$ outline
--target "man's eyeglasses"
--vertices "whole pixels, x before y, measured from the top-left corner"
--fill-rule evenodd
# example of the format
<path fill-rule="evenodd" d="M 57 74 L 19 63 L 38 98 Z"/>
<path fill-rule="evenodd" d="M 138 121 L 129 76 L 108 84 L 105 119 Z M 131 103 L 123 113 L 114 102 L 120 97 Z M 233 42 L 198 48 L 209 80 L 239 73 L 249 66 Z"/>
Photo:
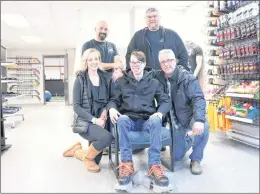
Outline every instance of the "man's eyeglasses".
<path fill-rule="evenodd" d="M 158 18 L 158 15 L 154 15 L 150 16 L 146 16 L 146 18 L 151 19 L 153 18 L 156 19 Z"/>
<path fill-rule="evenodd" d="M 144 62 L 138 61 L 136 62 L 130 61 L 130 64 L 133 65 L 140 65 Z"/>
<path fill-rule="evenodd" d="M 176 60 L 174 59 L 169 59 L 167 60 L 159 62 L 164 65 L 167 63 L 167 64 L 172 62 Z"/>

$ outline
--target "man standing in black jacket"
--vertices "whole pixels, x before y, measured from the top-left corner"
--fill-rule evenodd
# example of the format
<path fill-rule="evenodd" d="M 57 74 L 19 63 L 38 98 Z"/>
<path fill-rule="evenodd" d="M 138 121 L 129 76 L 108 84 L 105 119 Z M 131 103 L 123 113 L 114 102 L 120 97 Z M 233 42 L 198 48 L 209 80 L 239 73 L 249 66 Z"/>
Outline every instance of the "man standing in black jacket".
<path fill-rule="evenodd" d="M 164 85 L 164 90 L 168 92 L 169 96 L 171 96 L 173 111 L 174 112 L 172 120 L 174 125 L 176 129 L 175 138 L 175 159 L 178 160 L 182 159 L 185 155 L 185 154 L 192 146 L 193 150 L 192 154 L 190 156 L 191 162 L 190 167 L 192 174 L 201 174 L 202 171 L 200 163 L 203 157 L 204 149 L 207 143 L 209 134 L 209 125 L 206 119 L 206 104 L 203 93 L 196 78 L 191 73 L 187 71 L 182 67 L 176 65 L 176 60 L 174 52 L 170 49 L 160 50 L 158 59 L 159 59 L 162 71 L 158 71 L 154 72 L 154 76 Z"/>
<path fill-rule="evenodd" d="M 162 118 L 171 108 L 171 102 L 168 95 L 164 93 L 162 85 L 160 84 L 158 80 L 153 78 L 152 72 L 144 71 L 146 63 L 146 58 L 143 52 L 139 51 L 133 51 L 130 60 L 130 66 L 131 70 L 126 72 L 124 76 L 119 79 L 111 98 L 107 106 L 112 122 L 118 124 L 119 132 L 119 142 L 121 162 L 119 166 L 119 184 L 124 186 L 132 183 L 130 182 L 134 172 L 132 157 L 131 138 L 130 131 L 142 131 L 150 134 L 150 147 L 148 151 L 148 155 L 149 171 L 148 175 L 151 176 L 157 186 L 167 187 L 169 185 L 169 181 L 165 174 L 163 166 L 161 165 L 160 152 L 162 145 L 161 138 L 162 122 Z M 153 100 L 156 99 L 158 103 L 158 110 Z"/>
<path fill-rule="evenodd" d="M 158 10 L 154 8 L 149 8 L 146 12 L 146 21 L 147 27 L 136 32 L 132 38 L 128 46 L 127 50 L 126 59 L 127 69 L 131 68 L 129 64 L 131 54 L 133 50 L 137 49 L 142 51 L 145 53 L 147 60 L 147 67 L 154 69 L 161 70 L 160 64 L 158 58 L 158 54 L 160 50 L 165 49 L 170 49 L 174 51 L 178 60 L 178 65 L 185 67 L 188 71 L 189 69 L 187 65 L 188 63 L 188 55 L 185 47 L 183 42 L 178 34 L 174 31 L 170 29 L 160 26 L 160 16 Z"/>

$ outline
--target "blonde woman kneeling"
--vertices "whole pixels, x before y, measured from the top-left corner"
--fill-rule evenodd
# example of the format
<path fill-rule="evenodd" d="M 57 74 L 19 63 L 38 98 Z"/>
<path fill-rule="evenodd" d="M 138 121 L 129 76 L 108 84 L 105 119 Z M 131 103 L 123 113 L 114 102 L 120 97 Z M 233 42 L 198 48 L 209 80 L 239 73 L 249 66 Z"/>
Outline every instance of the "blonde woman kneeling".
<path fill-rule="evenodd" d="M 110 78 L 108 74 L 104 71 L 100 69 L 101 57 L 99 51 L 95 49 L 91 48 L 85 51 L 82 56 L 83 60 L 83 65 L 84 71 L 80 71 L 77 75 L 74 85 L 73 94 L 73 106 L 75 115 L 74 119 L 73 128 L 73 133 L 79 133 L 80 136 L 89 141 L 92 142 L 87 150 L 83 150 L 81 145 L 79 142 L 72 146 L 62 154 L 66 157 L 74 157 L 78 159 L 82 160 L 88 170 L 92 172 L 99 172 L 100 170 L 98 165 L 99 161 L 96 163 L 95 159 L 98 155 L 100 161 L 102 154 L 101 155 L 102 150 L 111 144 L 113 138 L 110 132 L 105 129 L 106 126 L 107 114 L 106 106 L 108 102 L 109 98 L 109 92 Z"/>

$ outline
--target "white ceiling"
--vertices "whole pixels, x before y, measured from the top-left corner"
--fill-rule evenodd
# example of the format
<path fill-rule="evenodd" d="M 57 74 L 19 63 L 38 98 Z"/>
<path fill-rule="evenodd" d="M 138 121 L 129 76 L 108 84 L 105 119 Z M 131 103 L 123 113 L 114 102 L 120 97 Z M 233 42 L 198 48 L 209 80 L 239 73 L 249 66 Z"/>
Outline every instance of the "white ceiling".
<path fill-rule="evenodd" d="M 75 48 L 78 42 L 84 40 L 88 40 L 94 37 L 94 26 L 97 21 L 103 19 L 107 21 L 111 32 L 108 37 L 111 40 L 117 40 L 119 47 L 129 41 L 130 37 L 130 16 L 129 14 L 133 7 L 142 8 L 155 7 L 159 9 L 183 10 L 195 2 L 189 1 L 157 1 L 115 1 L 113 2 L 105 1 L 37 1 L 1 1 L 1 14 L 17 13 L 23 15 L 29 22 L 30 26 L 26 28 L 21 28 L 11 27 L 1 20 L 1 44 L 10 49 L 58 49 Z M 43 42 L 39 44 L 25 43 L 21 37 L 22 36 L 38 36 Z M 143 20 L 143 17 L 139 19 Z"/>

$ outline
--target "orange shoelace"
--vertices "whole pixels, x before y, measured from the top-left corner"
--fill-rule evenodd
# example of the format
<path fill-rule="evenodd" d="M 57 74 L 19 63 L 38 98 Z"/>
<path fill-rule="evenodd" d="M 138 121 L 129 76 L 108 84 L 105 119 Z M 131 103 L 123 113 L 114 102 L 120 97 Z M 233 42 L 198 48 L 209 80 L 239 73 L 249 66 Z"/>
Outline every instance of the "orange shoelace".
<path fill-rule="evenodd" d="M 153 165 L 150 169 L 147 175 L 147 176 L 151 176 L 152 174 L 153 173 L 157 179 L 160 179 L 165 177 L 165 171 L 164 167 L 160 164 L 161 165 Z"/>
<path fill-rule="evenodd" d="M 132 163 L 122 163 L 116 168 L 119 169 L 119 176 L 121 177 L 125 177 L 130 175 L 134 173 L 133 166 L 132 168 Z"/>

